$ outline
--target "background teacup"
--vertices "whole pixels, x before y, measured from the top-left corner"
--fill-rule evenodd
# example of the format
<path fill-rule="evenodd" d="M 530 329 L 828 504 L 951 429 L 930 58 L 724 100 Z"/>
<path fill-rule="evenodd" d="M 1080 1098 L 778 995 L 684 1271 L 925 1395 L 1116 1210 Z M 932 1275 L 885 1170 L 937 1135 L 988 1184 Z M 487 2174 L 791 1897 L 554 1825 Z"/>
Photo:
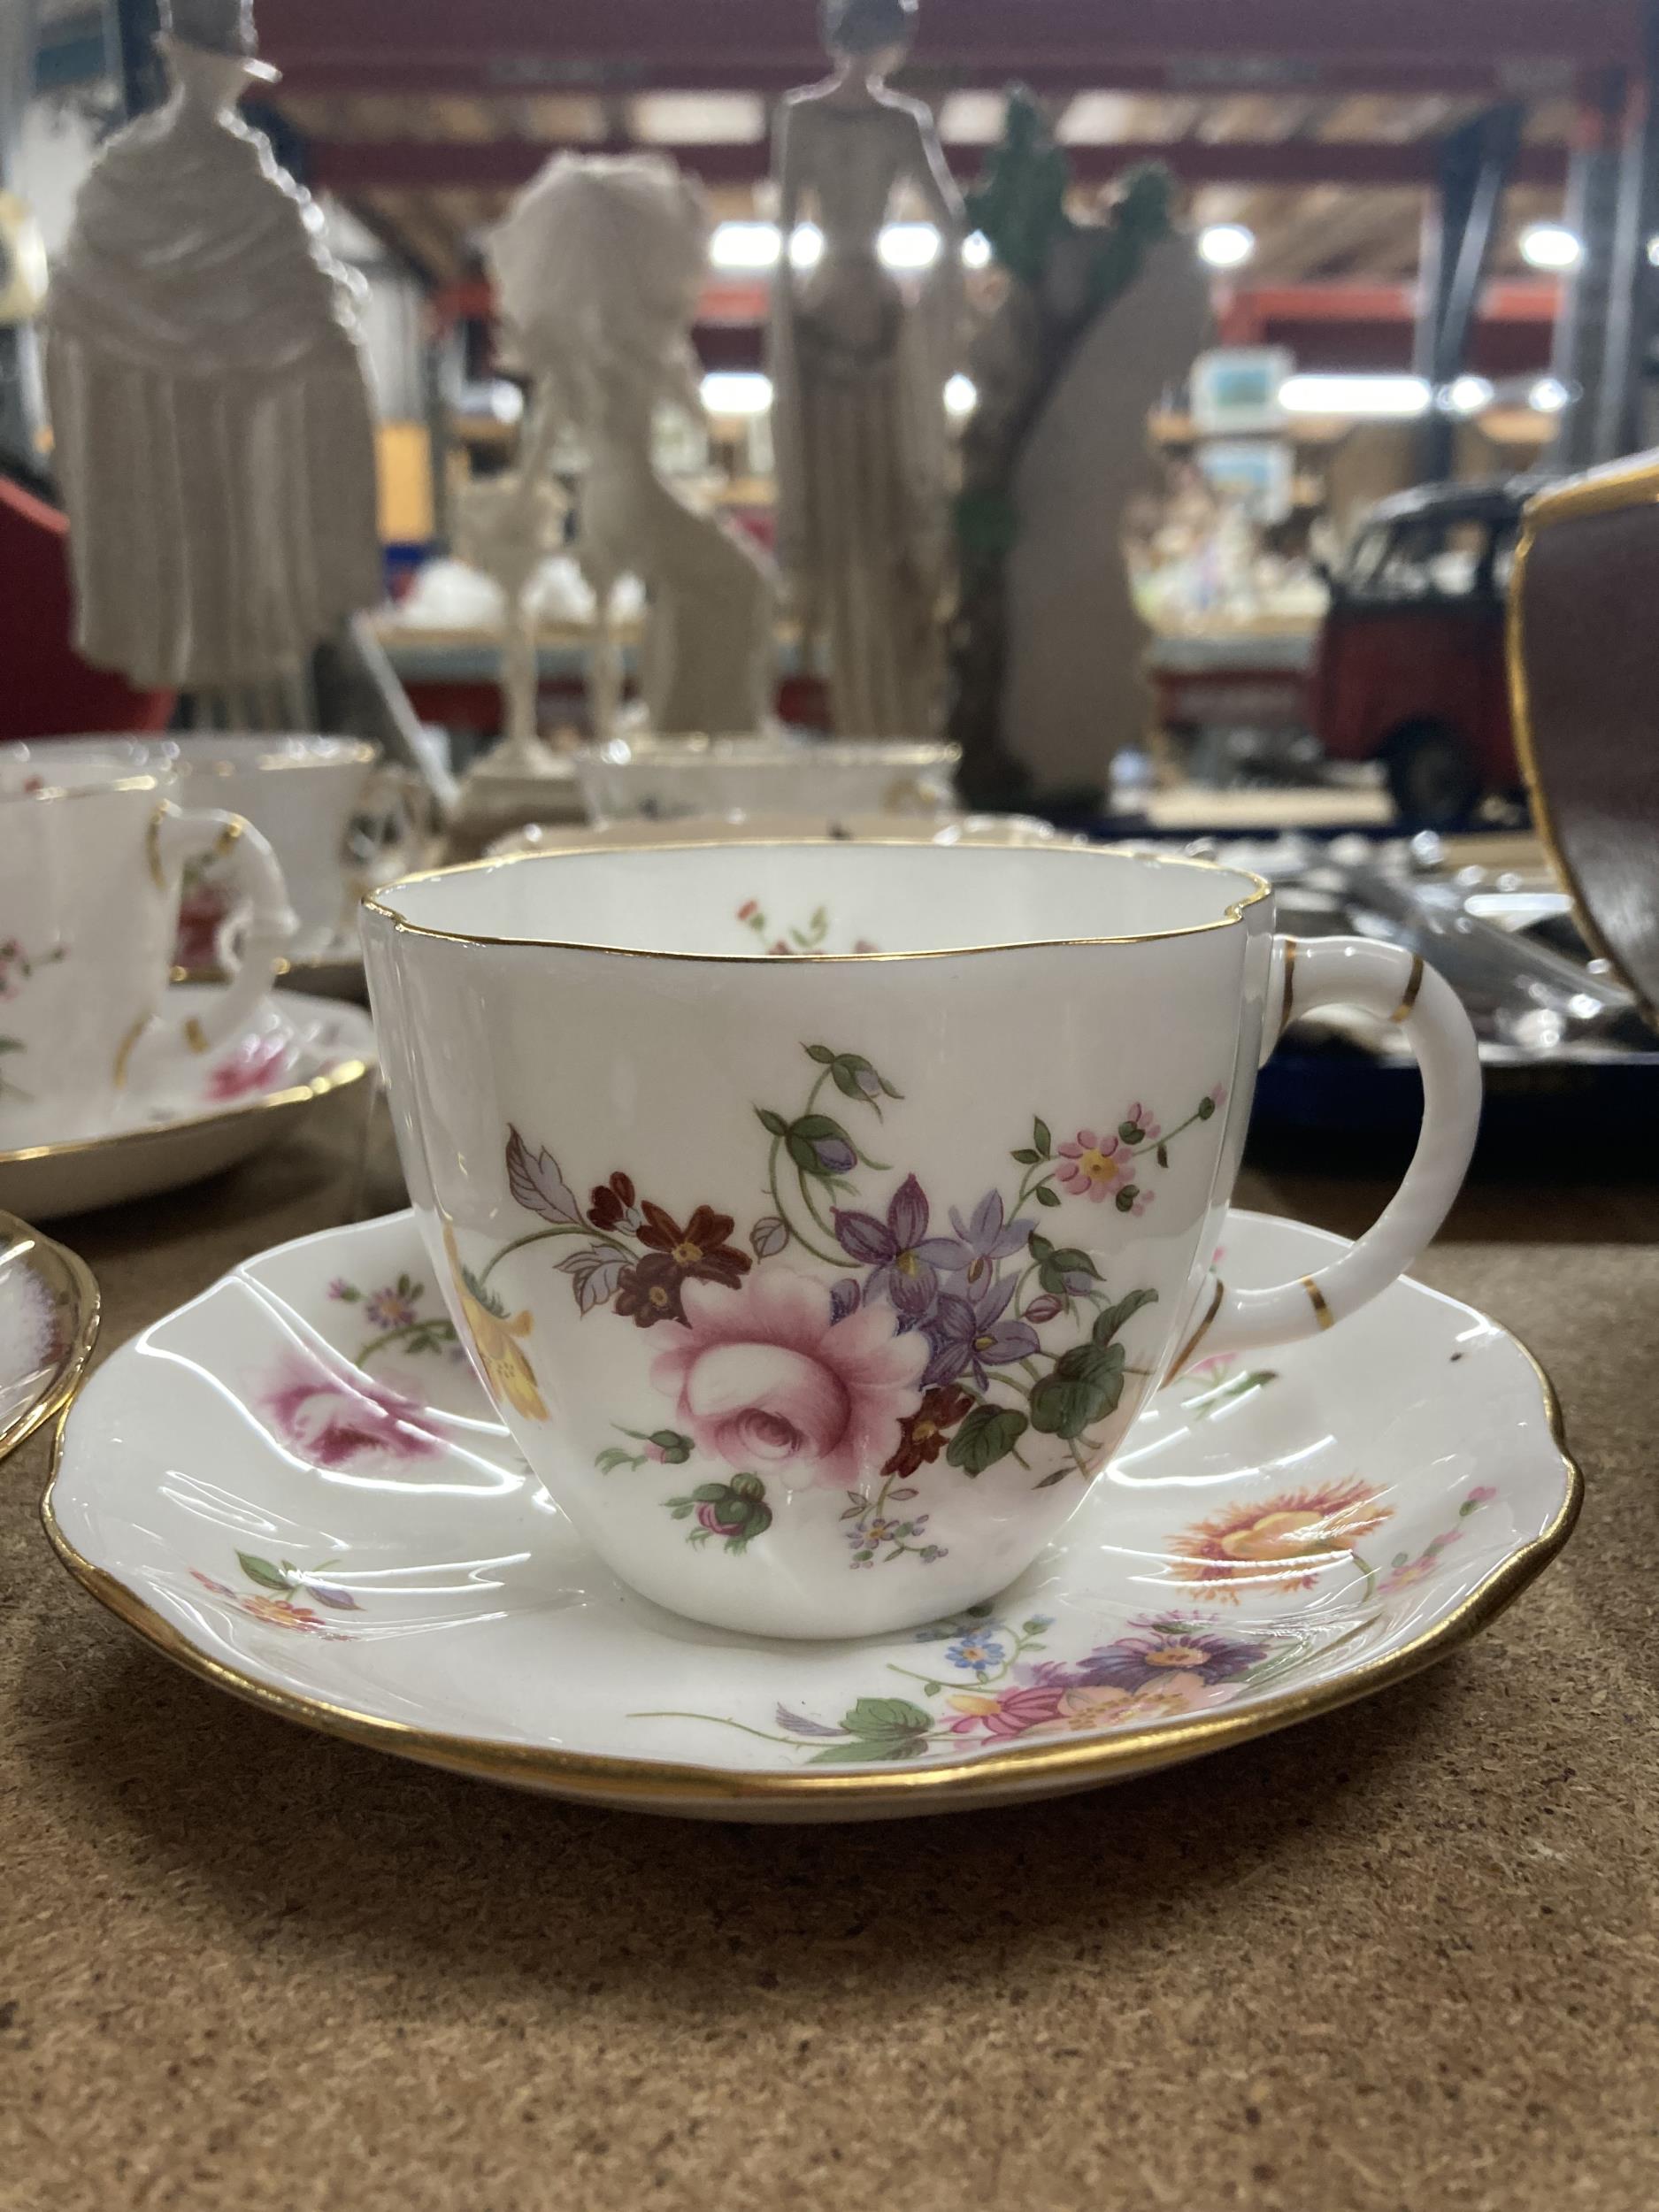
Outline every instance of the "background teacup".
<path fill-rule="evenodd" d="M 280 868 L 266 841 L 239 816 L 223 810 L 181 810 L 179 779 L 164 767 L 124 773 L 127 763 L 92 756 L 56 757 L 48 748 L 0 748 L 0 1147 L 10 1148 L 92 1134 L 106 1125 L 124 1091 L 142 1092 L 171 1060 L 187 1060 L 242 1033 L 250 1012 L 269 986 L 295 927 Z M 209 1010 L 177 1029 L 157 1018 L 172 970 L 182 872 L 191 858 L 211 851 L 226 869 L 250 915 L 240 966 Z"/>
<path fill-rule="evenodd" d="M 841 841 L 916 843 L 1024 845 L 1068 841 L 1066 834 L 1040 818 L 1005 814 L 941 814 L 924 818 L 889 812 L 814 816 L 798 811 L 752 812 L 734 810 L 713 815 L 656 818 L 641 817 L 580 825 L 532 823 L 505 833 L 488 844 L 486 856 L 499 857 L 519 853 L 584 850 L 601 846 L 811 841 L 826 837 Z"/>
<path fill-rule="evenodd" d="M 324 736 L 232 736 L 204 733 L 168 739 L 167 749 L 193 802 L 233 807 L 260 828 L 278 855 L 300 926 L 290 956 L 297 963 L 338 956 L 342 947 L 356 952 L 355 910 L 363 895 L 420 864 L 430 828 L 428 795 L 413 772 L 381 760 L 373 747 L 359 741 Z M 185 923 L 197 922 L 180 964 L 199 969 L 227 911 L 224 884 L 211 863 L 187 882 Z"/>
<path fill-rule="evenodd" d="M 185 804 L 233 810 L 255 825 L 277 854 L 299 927 L 288 956 L 298 964 L 356 953 L 355 910 L 363 894 L 420 864 L 430 825 L 428 795 L 412 772 L 382 761 L 372 744 L 323 735 L 203 733 L 142 738 L 90 737 L 55 741 L 32 748 L 41 762 L 98 758 L 120 761 L 132 773 L 164 767 L 180 778 Z M 220 935 L 233 936 L 244 918 L 235 884 L 221 862 L 209 852 L 188 863 L 183 888 L 177 965 L 194 976 L 221 968 Z"/>
<path fill-rule="evenodd" d="M 1448 987 L 1401 950 L 1365 941 L 1274 939 L 1270 887 L 1244 872 L 1095 849 L 826 844 L 538 854 L 419 877 L 376 895 L 363 910 L 369 982 L 407 1177 L 433 1263 L 495 1403 L 552 1496 L 619 1575 L 660 1603 L 729 1628 L 803 1637 L 870 1632 L 947 1616 L 995 1592 L 1029 1564 L 1079 1502 L 1149 1394 L 1187 1359 L 1313 1335 L 1374 1295 L 1412 1262 L 1443 1218 L 1473 1148 L 1480 1093 L 1473 1033 Z M 1263 1290 L 1224 1286 L 1210 1269 L 1241 1151 L 1256 1067 L 1293 1014 L 1338 1002 L 1399 1018 L 1424 1068 L 1423 1140 L 1399 1195 L 1371 1233 L 1313 1278 Z"/>
<path fill-rule="evenodd" d="M 825 825 L 836 817 L 879 812 L 915 819 L 948 812 L 955 806 L 954 780 L 960 749 L 941 741 L 902 739 L 811 740 L 786 736 L 636 735 L 580 748 L 571 758 L 588 814 L 596 819 L 663 818 L 788 810 L 813 816 Z"/>

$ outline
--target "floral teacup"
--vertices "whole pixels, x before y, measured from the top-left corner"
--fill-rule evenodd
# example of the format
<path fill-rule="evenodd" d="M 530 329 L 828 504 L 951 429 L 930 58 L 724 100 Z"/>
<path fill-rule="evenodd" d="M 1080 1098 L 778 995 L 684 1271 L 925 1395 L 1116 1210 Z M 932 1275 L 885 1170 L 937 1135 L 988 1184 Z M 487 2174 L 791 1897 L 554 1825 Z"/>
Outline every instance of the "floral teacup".
<path fill-rule="evenodd" d="M 426 855 L 427 802 L 413 772 L 380 761 L 373 746 L 353 740 L 313 734 L 239 734 L 217 733 L 139 737 L 93 736 L 42 741 L 14 749 L 48 771 L 73 764 L 121 764 L 109 772 L 176 777 L 180 803 L 229 809 L 253 823 L 276 852 L 297 922 L 288 958 L 301 964 L 337 958 L 342 941 L 355 944 L 355 910 L 362 894 L 419 865 Z M 223 966 L 223 947 L 246 918 L 247 889 L 235 871 L 209 848 L 191 856 L 184 868 L 176 964 L 194 977 L 209 979 Z"/>
<path fill-rule="evenodd" d="M 1027 1566 L 1081 1500 L 1148 1394 L 1189 1359 L 1311 1335 L 1357 1308 L 1409 1266 L 1442 1220 L 1473 1147 L 1480 1090 L 1473 1033 L 1448 987 L 1403 951 L 1364 941 L 1275 940 L 1269 887 L 1240 872 L 1090 849 L 829 844 L 534 854 L 413 878 L 367 902 L 363 920 L 369 980 L 410 1191 L 457 1325 L 503 1418 L 554 1499 L 620 1577 L 659 1603 L 725 1627 L 794 1637 L 876 1632 L 949 1615 L 987 1597 Z M 1292 1014 L 1338 1002 L 1399 1018 L 1422 1059 L 1427 1102 L 1423 1140 L 1400 1194 L 1372 1233 L 1317 1275 L 1265 1290 L 1224 1286 L 1208 1265 L 1235 1178 L 1257 1064 Z"/>
<path fill-rule="evenodd" d="M 222 810 L 180 811 L 178 779 L 165 767 L 134 774 L 124 761 L 67 751 L 58 758 L 49 744 L 0 748 L 0 1148 L 75 1139 L 102 1129 L 125 1091 L 142 1092 L 172 1060 L 186 1059 L 241 1035 L 253 1008 L 269 987 L 295 926 L 280 868 L 266 841 L 239 816 Z M 240 961 L 227 986 L 180 1030 L 157 1018 L 171 972 L 183 872 L 194 856 L 215 855 L 252 913 Z"/>

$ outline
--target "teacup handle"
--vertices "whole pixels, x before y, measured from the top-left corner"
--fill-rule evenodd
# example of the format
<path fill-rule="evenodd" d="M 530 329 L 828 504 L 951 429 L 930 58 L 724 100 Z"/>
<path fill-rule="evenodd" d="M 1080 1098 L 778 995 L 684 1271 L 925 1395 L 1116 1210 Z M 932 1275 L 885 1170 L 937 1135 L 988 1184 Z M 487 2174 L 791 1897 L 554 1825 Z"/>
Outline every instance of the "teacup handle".
<path fill-rule="evenodd" d="M 439 824 L 436 796 L 415 770 L 398 764 L 382 762 L 373 770 L 359 803 L 360 813 L 386 813 L 395 823 L 392 837 L 363 864 L 349 851 L 343 856 L 359 897 L 381 887 L 422 865 Z"/>
<path fill-rule="evenodd" d="M 1332 1263 L 1293 1282 L 1269 1288 L 1238 1288 L 1216 1279 L 1202 1295 L 1193 1328 L 1170 1371 L 1172 1376 L 1194 1358 L 1254 1349 L 1313 1336 L 1360 1309 L 1411 1266 L 1438 1232 L 1462 1184 L 1478 1135 L 1483 1087 L 1477 1041 L 1468 1017 L 1454 992 L 1434 969 L 1402 949 L 1359 939 L 1336 938 L 1309 941 L 1277 937 L 1267 994 L 1270 1022 L 1264 1060 L 1291 1021 L 1320 1007 L 1347 1006 L 1400 1025 L 1421 1071 L 1425 1101 L 1419 1141 L 1398 1192 L 1371 1229 Z"/>
<path fill-rule="evenodd" d="M 197 1056 L 242 1034 L 255 1007 L 270 988 L 297 928 L 280 865 L 266 839 L 242 816 L 219 810 L 182 810 L 164 801 L 152 818 L 149 837 L 149 863 L 157 887 L 175 895 L 186 860 L 200 853 L 225 864 L 234 891 L 231 911 L 248 916 L 237 951 L 227 943 L 229 930 L 222 930 L 217 955 L 228 977 L 206 1011 L 186 1020 L 180 1028 L 157 1023 L 139 1038 L 124 1075 L 149 1062 L 170 1059 L 184 1049 Z"/>

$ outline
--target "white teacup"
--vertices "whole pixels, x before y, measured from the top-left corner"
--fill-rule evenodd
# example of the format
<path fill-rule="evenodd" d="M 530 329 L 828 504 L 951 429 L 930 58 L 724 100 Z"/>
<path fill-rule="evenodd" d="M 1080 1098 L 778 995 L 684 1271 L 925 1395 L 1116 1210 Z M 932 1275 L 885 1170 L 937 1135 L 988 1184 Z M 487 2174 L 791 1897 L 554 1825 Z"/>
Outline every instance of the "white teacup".
<path fill-rule="evenodd" d="M 1402 950 L 1356 940 L 1276 940 L 1270 887 L 1244 872 L 1102 850 L 827 844 L 540 854 L 418 876 L 369 900 L 362 918 L 371 992 L 411 1198 L 453 1314 L 503 1419 L 559 1506 L 620 1576 L 659 1603 L 725 1627 L 789 1637 L 871 1633 L 947 1616 L 997 1591 L 1030 1563 L 1080 1501 L 1148 1395 L 1189 1358 L 1310 1336 L 1355 1310 L 1409 1266 L 1444 1217 L 1474 1145 L 1481 1087 L 1471 1028 L 1448 985 Z M 1256 1069 L 1289 1016 L 1336 1002 L 1398 1019 L 1420 1057 L 1427 1102 L 1420 1146 L 1398 1195 L 1371 1233 L 1314 1277 L 1267 1288 L 1224 1286 L 1209 1268 L 1240 1160 Z"/>
<path fill-rule="evenodd" d="M 424 795 L 411 772 L 381 761 L 374 747 L 360 741 L 330 736 L 204 733 L 142 738 L 84 737 L 34 745 L 35 761 L 118 759 L 133 773 L 164 768 L 180 778 L 187 803 L 230 809 L 255 824 L 277 854 L 299 927 L 289 956 L 298 962 L 339 956 L 342 944 L 355 950 L 355 909 L 363 894 L 419 864 L 422 855 Z M 243 918 L 240 891 L 225 865 L 210 852 L 194 858 L 186 870 L 177 964 L 195 975 L 221 967 L 223 943 Z"/>
<path fill-rule="evenodd" d="M 960 749 L 940 741 L 902 739 L 809 740 L 782 736 L 638 735 L 581 747 L 571 757 L 588 813 L 597 819 L 671 818 L 787 808 L 816 816 L 826 824 L 849 814 L 880 812 L 917 820 L 949 811 L 955 806 L 954 777 Z"/>
<path fill-rule="evenodd" d="M 121 762 L 91 756 L 55 760 L 45 747 L 0 751 L 0 1149 L 65 1141 L 104 1128 L 125 1091 L 147 1089 L 173 1059 L 187 1060 L 240 1034 L 254 1005 L 269 987 L 294 928 L 280 868 L 266 841 L 239 815 L 220 810 L 181 811 L 177 778 L 164 769 L 126 774 Z M 156 1018 L 172 971 L 182 872 L 192 857 L 210 852 L 227 870 L 250 916 L 239 967 L 209 1010 L 176 1029 Z"/>

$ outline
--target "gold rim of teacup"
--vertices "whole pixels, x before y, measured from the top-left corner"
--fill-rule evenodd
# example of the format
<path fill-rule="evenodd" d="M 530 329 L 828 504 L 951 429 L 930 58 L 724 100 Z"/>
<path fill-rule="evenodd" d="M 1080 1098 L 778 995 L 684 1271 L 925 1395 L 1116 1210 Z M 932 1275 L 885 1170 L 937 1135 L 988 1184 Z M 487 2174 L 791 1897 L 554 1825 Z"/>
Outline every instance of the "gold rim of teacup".
<path fill-rule="evenodd" d="M 155 791 L 177 780 L 170 767 L 163 766 L 152 772 L 69 786 L 42 785 L 29 789 L 14 791 L 0 789 L 0 804 L 28 803 L 109 795 L 116 793 Z"/>
<path fill-rule="evenodd" d="M 382 757 L 375 747 L 366 741 L 324 736 L 315 740 L 296 741 L 327 745 L 331 749 L 326 754 L 297 752 L 266 752 L 241 759 L 207 755 L 200 757 L 180 750 L 168 763 L 177 774 L 230 776 L 252 772 L 271 772 L 299 769 L 373 765 Z"/>
<path fill-rule="evenodd" d="M 747 841 L 738 846 L 720 838 L 656 844 L 621 844 L 583 850 L 530 851 L 482 858 L 412 873 L 363 899 L 362 907 L 388 923 L 396 933 L 480 946 L 558 950 L 709 964 L 751 966 L 866 964 L 949 958 L 989 953 L 1121 946 L 1165 941 L 1233 927 L 1241 923 L 1246 911 L 1271 896 L 1272 885 L 1252 872 L 1185 855 L 1137 853 L 1121 846 L 941 847 L 927 837 L 907 838 L 850 847 L 845 839 L 803 838 Z M 1036 856 L 1093 855 L 1194 869 L 1248 882 L 1256 887 L 1210 920 L 1150 931 L 1083 937 L 1043 937 L 889 952 L 695 952 L 655 947 L 624 947 L 592 941 L 501 935 L 483 932 L 441 928 L 409 919 L 386 902 L 398 892 L 433 880 L 527 864 L 536 864 L 700 850 L 757 851 L 818 849 L 868 852 L 902 850 L 1017 850 Z"/>

